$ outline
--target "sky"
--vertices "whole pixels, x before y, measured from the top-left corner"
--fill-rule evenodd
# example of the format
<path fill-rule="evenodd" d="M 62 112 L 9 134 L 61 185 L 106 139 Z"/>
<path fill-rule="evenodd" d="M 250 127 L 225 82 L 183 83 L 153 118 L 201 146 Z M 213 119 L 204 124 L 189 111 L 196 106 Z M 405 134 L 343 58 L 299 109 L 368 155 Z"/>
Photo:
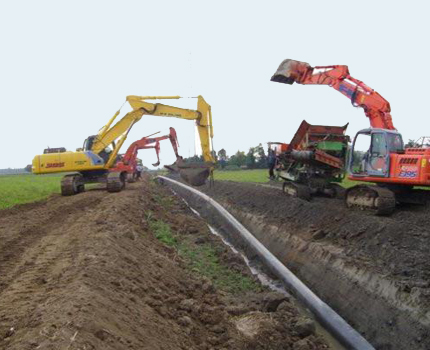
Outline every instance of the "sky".
<path fill-rule="evenodd" d="M 349 101 L 338 92 L 326 86 L 287 85 L 271 82 L 270 78 L 284 59 L 288 58 L 307 62 L 313 66 L 348 64 L 351 75 L 374 89 L 391 103 L 393 123 L 406 140 L 430 135 L 430 120 L 427 109 L 430 53 L 429 46 L 430 23 L 428 16 L 430 5 L 427 1 L 286 1 L 186 1 L 107 1 L 49 1 L 45 0 L 33 1 L 0 1 L 0 168 L 23 168 L 46 147 L 66 147 L 69 151 L 80 147 L 87 136 L 95 134 L 123 104 L 127 95 L 178 95 L 188 97 L 202 95 L 212 107 L 215 151 L 225 148 L 228 155 L 271 141 L 289 142 L 303 119 L 312 124 L 343 125 L 349 122 L 348 134 L 354 136 L 358 130 L 369 127 L 369 123 L 362 109 L 352 107 Z M 171 125 L 178 133 L 181 156 L 194 156 L 194 127 L 191 121 L 150 116 L 144 116 L 131 130 L 122 152 L 131 142 L 153 133 L 167 134 Z M 174 154 L 168 141 L 161 143 L 161 163 L 168 164 L 174 162 Z M 163 101 L 173 106 L 195 109 L 198 102 L 194 99 Z M 156 161 L 154 150 L 141 150 L 139 156 L 147 167 Z"/>

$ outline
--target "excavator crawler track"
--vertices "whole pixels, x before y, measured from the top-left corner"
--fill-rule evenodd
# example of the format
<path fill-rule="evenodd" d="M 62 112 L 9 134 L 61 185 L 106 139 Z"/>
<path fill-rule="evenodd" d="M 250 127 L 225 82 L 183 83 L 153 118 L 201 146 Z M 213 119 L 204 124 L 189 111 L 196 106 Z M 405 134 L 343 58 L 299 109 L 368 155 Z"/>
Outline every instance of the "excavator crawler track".
<path fill-rule="evenodd" d="M 107 180 L 107 191 L 110 192 L 119 192 L 123 189 L 125 188 L 125 182 L 126 184 L 125 178 L 121 173 L 113 172 L 108 175 Z"/>
<path fill-rule="evenodd" d="M 83 192 L 85 189 L 84 184 L 82 178 L 82 176 L 78 174 L 71 174 L 63 177 L 61 181 L 61 194 L 64 196 L 69 196 L 77 194 Z"/>
<path fill-rule="evenodd" d="M 305 200 L 309 200 L 311 199 L 311 195 L 309 187 L 304 185 L 288 181 L 285 181 L 283 185 L 283 192 L 287 195 L 293 197 L 300 198 Z"/>
<path fill-rule="evenodd" d="M 395 194 L 391 190 L 375 186 L 359 185 L 347 190 L 345 198 L 347 208 L 358 208 L 362 210 L 366 210 L 371 212 L 375 215 L 386 216 L 392 214 L 395 208 L 396 203 Z"/>
<path fill-rule="evenodd" d="M 346 191 L 345 188 L 340 185 L 336 183 L 330 183 L 328 187 L 329 191 L 330 191 L 330 195 L 332 198 L 343 199 L 345 198 Z"/>

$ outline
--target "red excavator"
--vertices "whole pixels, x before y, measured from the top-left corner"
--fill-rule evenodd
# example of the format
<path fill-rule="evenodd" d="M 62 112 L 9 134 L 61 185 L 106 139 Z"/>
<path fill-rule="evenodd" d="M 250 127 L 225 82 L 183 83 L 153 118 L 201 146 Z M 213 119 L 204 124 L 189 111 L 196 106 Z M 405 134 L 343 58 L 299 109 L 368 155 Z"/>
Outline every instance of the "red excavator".
<path fill-rule="evenodd" d="M 430 149 L 425 147 L 405 148 L 401 135 L 395 128 L 392 121 L 390 105 L 382 96 L 362 82 L 352 77 L 349 73 L 348 67 L 344 65 L 322 66 L 311 67 L 308 63 L 288 59 L 283 61 L 271 79 L 273 81 L 288 84 L 298 83 L 305 84 L 327 85 L 340 92 L 349 99 L 354 107 L 361 107 L 369 119 L 371 127 L 358 132 L 354 139 L 347 166 L 348 178 L 357 181 L 376 183 L 367 185 L 362 184 L 347 189 L 345 197 L 347 207 L 356 207 L 373 211 L 376 215 L 388 215 L 393 212 L 396 202 L 403 203 L 423 203 L 426 197 L 422 191 L 414 190 L 414 186 L 421 186 L 430 187 Z M 364 148 L 361 153 L 357 149 L 359 145 Z"/>
<path fill-rule="evenodd" d="M 127 182 L 134 182 L 138 176 L 138 163 L 137 154 L 140 149 L 147 149 L 154 148 L 156 152 L 157 156 L 157 163 L 154 163 L 153 166 L 157 167 L 160 163 L 159 155 L 160 147 L 159 142 L 163 140 L 169 139 L 172 145 L 176 158 L 179 159 L 181 158 L 178 153 L 178 147 L 179 145 L 176 132 L 174 128 L 170 127 L 170 131 L 168 135 L 157 137 L 149 137 L 155 135 L 155 134 L 150 135 L 143 138 L 132 143 L 127 150 L 120 160 L 116 163 L 115 167 L 110 169 L 111 172 L 127 172 Z"/>

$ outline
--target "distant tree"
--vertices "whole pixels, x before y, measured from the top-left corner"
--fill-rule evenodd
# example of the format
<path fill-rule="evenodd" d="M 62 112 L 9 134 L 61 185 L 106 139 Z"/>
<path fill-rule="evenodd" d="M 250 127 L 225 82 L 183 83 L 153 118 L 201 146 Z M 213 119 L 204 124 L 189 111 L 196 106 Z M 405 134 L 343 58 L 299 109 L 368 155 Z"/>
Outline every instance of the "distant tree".
<path fill-rule="evenodd" d="M 31 173 L 32 171 L 32 165 L 31 164 L 27 165 L 24 169 L 25 171 Z"/>
<path fill-rule="evenodd" d="M 231 156 L 228 163 L 230 165 L 235 165 L 239 167 L 245 165 L 246 161 L 246 157 L 245 152 L 237 151 L 235 155 Z"/>
<path fill-rule="evenodd" d="M 257 165 L 258 168 L 266 168 L 267 166 L 267 157 L 265 153 L 264 149 L 261 143 L 260 143 L 255 149 Z"/>
<path fill-rule="evenodd" d="M 223 169 L 227 166 L 228 162 L 228 157 L 225 149 L 220 149 L 222 150 L 218 151 L 218 161 L 221 168 L 222 169 Z"/>
<path fill-rule="evenodd" d="M 418 146 L 415 140 L 409 139 L 407 143 L 405 144 L 405 148 L 411 148 L 416 147 Z"/>
<path fill-rule="evenodd" d="M 247 168 L 251 168 L 249 169 L 255 168 L 256 162 L 255 152 L 255 148 L 253 147 L 251 147 L 248 152 L 246 156 L 246 164 Z"/>
<path fill-rule="evenodd" d="M 185 158 L 184 161 L 186 163 L 199 163 L 204 162 L 203 156 L 194 155 L 193 157 Z"/>

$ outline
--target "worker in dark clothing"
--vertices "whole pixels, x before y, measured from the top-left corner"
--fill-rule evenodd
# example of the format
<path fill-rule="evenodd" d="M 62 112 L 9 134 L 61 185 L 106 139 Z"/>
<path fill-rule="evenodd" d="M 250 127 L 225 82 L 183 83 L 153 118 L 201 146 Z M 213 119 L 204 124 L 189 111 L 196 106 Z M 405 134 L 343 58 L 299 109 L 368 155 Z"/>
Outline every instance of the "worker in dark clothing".
<path fill-rule="evenodd" d="M 269 174 L 269 178 L 272 180 L 276 179 L 275 178 L 274 170 L 276 163 L 276 154 L 274 150 L 272 150 L 269 146 L 268 153 L 268 158 Z"/>

